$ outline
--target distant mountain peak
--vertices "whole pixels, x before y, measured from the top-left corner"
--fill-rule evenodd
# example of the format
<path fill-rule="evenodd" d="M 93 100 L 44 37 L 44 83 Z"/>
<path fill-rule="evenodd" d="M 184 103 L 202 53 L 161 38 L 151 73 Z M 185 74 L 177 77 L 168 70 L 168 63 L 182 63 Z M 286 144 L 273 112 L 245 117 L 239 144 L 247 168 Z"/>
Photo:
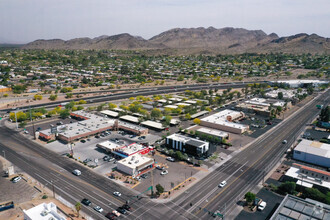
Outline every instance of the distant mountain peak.
<path fill-rule="evenodd" d="M 286 37 L 279 37 L 275 32 L 268 35 L 263 30 L 249 30 L 242 28 L 225 27 L 217 29 L 211 26 L 206 28 L 202 27 L 192 28 L 174 28 L 154 36 L 147 40 L 139 36 L 133 36 L 128 33 L 123 33 L 111 36 L 103 35 L 92 39 L 88 38 L 77 38 L 66 41 L 59 39 L 43 40 L 39 40 L 26 44 L 21 48 L 28 49 L 109 49 L 132 50 L 157 50 L 161 53 L 174 52 L 180 54 L 189 54 L 210 53 L 215 54 L 222 53 L 229 54 L 257 52 L 258 53 L 278 52 L 297 53 L 325 53 L 329 54 L 329 48 L 325 46 L 330 44 L 329 38 L 324 38 L 314 34 L 309 35 L 304 33 L 294 35 Z"/>

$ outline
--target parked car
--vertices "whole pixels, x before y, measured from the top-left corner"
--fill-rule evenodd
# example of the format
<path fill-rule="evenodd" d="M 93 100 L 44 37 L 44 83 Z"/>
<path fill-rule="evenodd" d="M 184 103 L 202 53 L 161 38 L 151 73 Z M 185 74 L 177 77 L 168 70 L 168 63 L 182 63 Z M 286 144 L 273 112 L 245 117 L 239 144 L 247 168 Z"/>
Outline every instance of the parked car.
<path fill-rule="evenodd" d="M 22 178 L 19 176 L 14 177 L 12 178 L 12 182 L 15 183 L 19 182 Z"/>
<path fill-rule="evenodd" d="M 146 179 L 147 177 L 148 179 L 148 175 L 146 174 L 142 174 L 141 177 L 142 178 Z"/>
<path fill-rule="evenodd" d="M 121 193 L 119 192 L 114 192 L 113 195 L 120 197 L 121 195 Z"/>
<path fill-rule="evenodd" d="M 168 171 L 166 170 L 164 170 L 159 174 L 164 175 L 168 174 Z"/>
<path fill-rule="evenodd" d="M 127 210 L 121 207 L 118 207 L 117 210 L 119 212 L 122 214 L 126 214 L 127 212 Z"/>
<path fill-rule="evenodd" d="M 263 203 L 262 201 L 258 207 L 259 212 L 260 211 L 264 210 L 267 204 L 264 200 Z"/>
<path fill-rule="evenodd" d="M 104 162 L 105 161 L 109 161 L 109 160 L 111 157 L 107 155 L 103 157 Z"/>
<path fill-rule="evenodd" d="M 117 216 L 111 212 L 109 212 L 104 216 L 107 218 L 112 220 L 116 218 Z"/>
<path fill-rule="evenodd" d="M 82 140 L 79 142 L 85 143 L 86 141 L 87 140 Z"/>
<path fill-rule="evenodd" d="M 165 169 L 163 168 L 165 167 L 161 167 L 159 164 L 158 166 L 157 164 L 156 169 L 161 170 Z"/>
<path fill-rule="evenodd" d="M 26 129 L 24 132 L 25 134 L 29 134 L 29 133 Z"/>
<path fill-rule="evenodd" d="M 87 206 L 91 205 L 91 202 L 86 198 L 85 198 L 80 202 L 83 204 Z"/>
<path fill-rule="evenodd" d="M 220 189 L 221 188 L 224 187 L 227 183 L 225 180 L 223 181 L 218 185 Z"/>
<path fill-rule="evenodd" d="M 128 137 L 133 138 L 135 137 L 135 135 L 131 135 Z"/>
<path fill-rule="evenodd" d="M 96 135 L 95 138 L 100 138 L 100 136 Z"/>
<path fill-rule="evenodd" d="M 81 171 L 77 169 L 75 169 L 75 171 L 74 169 L 72 173 L 77 176 L 80 176 L 81 175 Z"/>
<path fill-rule="evenodd" d="M 175 159 L 171 157 L 168 157 L 165 159 L 171 162 L 175 162 Z"/>
<path fill-rule="evenodd" d="M 97 206 L 96 205 L 93 209 L 98 212 L 101 213 L 103 212 L 103 209 L 101 207 Z"/>
<path fill-rule="evenodd" d="M 93 161 L 89 158 L 88 158 L 84 160 L 83 163 L 87 163 Z"/>

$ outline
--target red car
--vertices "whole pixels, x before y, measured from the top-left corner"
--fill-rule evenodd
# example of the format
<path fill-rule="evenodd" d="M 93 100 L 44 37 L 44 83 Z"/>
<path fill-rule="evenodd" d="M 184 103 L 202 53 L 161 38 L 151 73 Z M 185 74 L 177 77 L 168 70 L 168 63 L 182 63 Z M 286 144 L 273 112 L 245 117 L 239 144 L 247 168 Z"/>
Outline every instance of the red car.
<path fill-rule="evenodd" d="M 109 219 L 115 219 L 117 216 L 111 212 L 108 213 L 104 216 Z"/>

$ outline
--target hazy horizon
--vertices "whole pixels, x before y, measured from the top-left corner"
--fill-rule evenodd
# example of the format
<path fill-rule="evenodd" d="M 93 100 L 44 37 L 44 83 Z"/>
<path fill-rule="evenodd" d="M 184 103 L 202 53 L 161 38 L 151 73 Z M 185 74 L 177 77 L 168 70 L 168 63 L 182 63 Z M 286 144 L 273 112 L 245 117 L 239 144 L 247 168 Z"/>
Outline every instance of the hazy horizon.
<path fill-rule="evenodd" d="M 322 0 L 311 1 L 307 0 L 285 0 L 271 1 L 253 0 L 248 1 L 240 0 L 233 0 L 229 2 L 222 0 L 130 0 L 123 1 L 115 0 L 34 0 L 27 1 L 20 0 L 0 0 L 2 7 L 0 7 L 0 22 L 1 28 L 0 43 L 27 43 L 39 39 L 59 39 L 68 40 L 74 38 L 87 37 L 92 38 L 104 35 L 113 35 L 128 33 L 134 36 L 140 36 L 147 39 L 173 28 L 186 28 L 209 27 L 222 28 L 227 27 L 242 28 L 250 30 L 262 30 L 267 34 L 275 33 L 280 36 L 288 36 L 301 33 L 314 34 L 324 37 L 330 37 L 330 1 Z"/>

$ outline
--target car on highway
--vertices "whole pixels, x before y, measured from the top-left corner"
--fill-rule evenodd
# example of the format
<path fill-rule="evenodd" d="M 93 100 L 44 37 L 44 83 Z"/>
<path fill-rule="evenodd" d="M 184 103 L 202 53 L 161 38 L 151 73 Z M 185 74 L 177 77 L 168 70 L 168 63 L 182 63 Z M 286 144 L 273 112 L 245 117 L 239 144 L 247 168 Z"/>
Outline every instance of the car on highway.
<path fill-rule="evenodd" d="M 127 204 L 125 204 L 121 207 L 127 210 L 128 211 L 132 210 L 131 209 L 131 207 Z"/>
<path fill-rule="evenodd" d="M 221 188 L 224 187 L 227 183 L 225 180 L 223 181 L 218 185 L 220 189 Z"/>
<path fill-rule="evenodd" d="M 111 219 L 111 220 L 116 219 L 117 216 L 113 213 L 112 212 L 108 212 L 105 216 L 106 218 Z"/>
<path fill-rule="evenodd" d="M 122 214 L 126 214 L 127 212 L 127 210 L 122 207 L 118 207 L 117 210 L 119 212 Z"/>
<path fill-rule="evenodd" d="M 164 175 L 168 174 L 168 171 L 167 170 L 163 170 L 160 174 L 160 175 Z"/>
<path fill-rule="evenodd" d="M 96 205 L 93 209 L 98 212 L 101 213 L 103 212 L 103 209 L 101 207 L 97 206 Z"/>
<path fill-rule="evenodd" d="M 80 202 L 83 204 L 87 206 L 90 206 L 91 204 L 91 202 L 86 198 L 85 198 Z"/>
<path fill-rule="evenodd" d="M 264 210 L 267 204 L 264 200 L 263 202 L 260 203 L 258 207 L 259 212 L 260 211 Z"/>
<path fill-rule="evenodd" d="M 73 174 L 77 176 L 80 176 L 81 175 L 81 171 L 77 169 L 76 169 L 72 171 Z"/>
<path fill-rule="evenodd" d="M 12 182 L 15 183 L 19 182 L 22 178 L 19 176 L 14 177 L 12 178 Z"/>
<path fill-rule="evenodd" d="M 165 159 L 171 162 L 175 162 L 175 159 L 171 157 L 168 157 Z"/>
<path fill-rule="evenodd" d="M 282 143 L 283 144 L 287 144 L 287 140 L 283 140 Z"/>
<path fill-rule="evenodd" d="M 114 210 L 111 212 L 118 217 L 121 215 L 118 211 Z"/>
<path fill-rule="evenodd" d="M 119 197 L 121 196 L 121 193 L 117 191 L 112 194 Z"/>

